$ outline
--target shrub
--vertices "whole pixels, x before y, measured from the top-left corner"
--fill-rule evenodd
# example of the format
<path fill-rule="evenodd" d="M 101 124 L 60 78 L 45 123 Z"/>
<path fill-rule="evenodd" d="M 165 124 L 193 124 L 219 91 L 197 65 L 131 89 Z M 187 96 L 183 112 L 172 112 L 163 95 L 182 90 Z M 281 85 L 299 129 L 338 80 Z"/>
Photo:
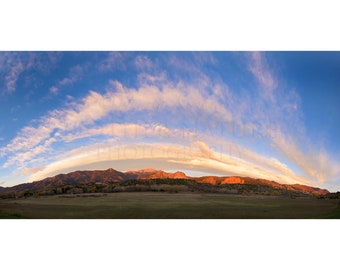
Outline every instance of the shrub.
<path fill-rule="evenodd" d="M 276 190 L 272 192 L 272 195 L 277 196 L 281 195 L 279 194 L 281 193 L 277 190 Z"/>

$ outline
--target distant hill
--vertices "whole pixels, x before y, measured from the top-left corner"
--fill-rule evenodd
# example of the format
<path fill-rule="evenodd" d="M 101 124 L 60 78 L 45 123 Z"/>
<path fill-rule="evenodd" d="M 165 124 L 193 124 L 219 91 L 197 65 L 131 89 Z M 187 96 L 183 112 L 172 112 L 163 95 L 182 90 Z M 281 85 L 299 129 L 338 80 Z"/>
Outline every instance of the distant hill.
<path fill-rule="evenodd" d="M 130 191 L 149 190 L 176 190 L 169 185 L 175 185 L 180 190 L 217 192 L 242 194 L 246 193 L 265 194 L 269 194 L 275 191 L 281 194 L 299 194 L 324 195 L 329 193 L 328 190 L 297 184 L 292 185 L 282 184 L 272 181 L 247 177 L 228 176 L 222 177 L 213 176 L 195 177 L 190 177 L 181 172 L 169 173 L 161 170 L 147 169 L 125 172 L 121 172 L 111 168 L 107 170 L 77 171 L 66 174 L 61 174 L 35 182 L 22 184 L 7 188 L 0 188 L 0 195 L 12 194 L 14 196 L 19 196 L 37 194 L 44 195 L 65 193 L 100 192 Z"/>
<path fill-rule="evenodd" d="M 295 191 L 312 194 L 317 195 L 322 195 L 330 193 L 325 189 L 320 189 L 320 188 L 297 184 L 290 185 L 286 184 L 281 184 L 274 181 L 267 180 L 263 179 L 256 179 L 248 177 L 233 177 L 235 176 L 227 177 L 220 177 L 211 176 L 207 177 L 196 178 L 198 182 L 209 183 L 214 185 L 233 184 L 253 185 L 266 186 L 278 189 L 286 190 Z"/>
<path fill-rule="evenodd" d="M 161 170 L 156 170 L 149 168 L 148 169 L 144 169 L 135 171 L 129 171 L 125 173 L 128 179 L 161 179 L 165 178 L 170 179 L 194 179 L 187 176 L 182 172 L 168 173 Z"/>

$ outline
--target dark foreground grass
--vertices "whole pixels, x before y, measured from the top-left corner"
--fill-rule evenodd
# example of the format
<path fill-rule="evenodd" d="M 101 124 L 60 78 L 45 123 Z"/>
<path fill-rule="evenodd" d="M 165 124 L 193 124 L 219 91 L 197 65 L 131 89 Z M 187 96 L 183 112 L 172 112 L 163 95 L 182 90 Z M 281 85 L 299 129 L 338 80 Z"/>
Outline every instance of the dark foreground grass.
<path fill-rule="evenodd" d="M 337 200 L 319 200 L 315 198 L 289 198 L 277 196 L 250 196 L 215 194 L 181 193 L 174 194 L 164 193 L 133 192 L 127 193 L 94 194 L 90 195 L 49 196 L 36 198 L 0 200 L 0 218 L 67 219 L 273 219 L 340 218 L 340 208 Z"/>

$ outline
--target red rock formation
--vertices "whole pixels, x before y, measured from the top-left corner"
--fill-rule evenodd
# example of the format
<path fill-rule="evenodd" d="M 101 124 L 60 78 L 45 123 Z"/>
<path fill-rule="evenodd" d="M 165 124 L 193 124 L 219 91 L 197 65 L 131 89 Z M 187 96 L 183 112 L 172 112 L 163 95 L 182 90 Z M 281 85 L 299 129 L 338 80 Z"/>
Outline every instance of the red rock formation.
<path fill-rule="evenodd" d="M 202 181 L 203 183 L 207 183 L 215 185 L 217 184 L 216 177 L 210 176 L 208 177 L 204 177 Z"/>
<path fill-rule="evenodd" d="M 245 182 L 245 180 L 238 177 L 228 177 L 224 179 L 221 183 L 222 184 L 244 184 Z"/>

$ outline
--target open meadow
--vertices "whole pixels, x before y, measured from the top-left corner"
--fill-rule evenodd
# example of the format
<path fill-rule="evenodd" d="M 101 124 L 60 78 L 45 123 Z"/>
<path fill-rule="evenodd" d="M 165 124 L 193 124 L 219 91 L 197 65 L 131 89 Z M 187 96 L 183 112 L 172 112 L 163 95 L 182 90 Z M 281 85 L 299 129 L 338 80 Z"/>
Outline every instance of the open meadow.
<path fill-rule="evenodd" d="M 313 197 L 302 197 L 292 198 L 277 196 L 265 196 L 255 195 L 249 196 L 225 194 L 193 193 L 178 193 L 174 194 L 154 192 L 120 192 L 122 193 L 67 195 L 61 195 L 0 200 L 0 218 L 53 219 L 275 219 L 340 218 L 339 200 L 319 200 Z"/>

